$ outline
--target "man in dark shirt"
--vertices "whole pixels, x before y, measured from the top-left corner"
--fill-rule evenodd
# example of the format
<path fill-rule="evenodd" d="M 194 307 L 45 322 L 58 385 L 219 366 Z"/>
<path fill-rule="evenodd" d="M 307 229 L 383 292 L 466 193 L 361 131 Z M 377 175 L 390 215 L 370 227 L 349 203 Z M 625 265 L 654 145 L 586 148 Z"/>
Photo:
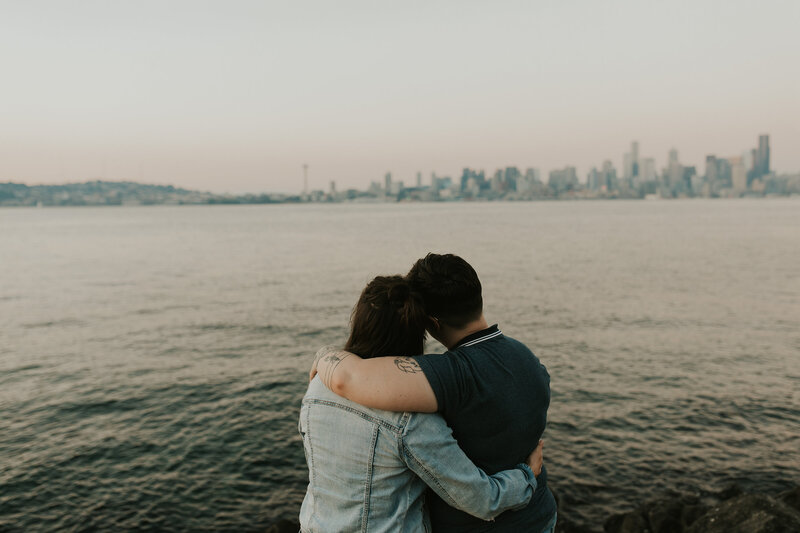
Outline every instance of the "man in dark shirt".
<path fill-rule="evenodd" d="M 399 411 L 439 412 L 446 420 L 459 444 L 473 462 L 490 474 L 512 467 L 527 457 L 544 432 L 550 397 L 549 376 L 545 368 L 531 351 L 521 343 L 504 335 L 496 326 L 489 327 L 483 315 L 481 285 L 476 272 L 466 261 L 455 255 L 429 254 L 415 263 L 408 275 L 409 284 L 421 295 L 429 318 L 428 332 L 449 349 L 446 353 L 411 357 L 383 357 L 363 360 L 346 352 L 320 352 L 312 372 L 318 368 L 325 384 L 338 394 L 369 407 Z M 436 531 L 528 531 L 536 533 L 551 531 L 555 524 L 556 503 L 547 485 L 547 473 L 543 466 L 534 495 L 527 508 L 503 513 L 489 524 L 450 507 L 435 495 L 430 496 L 431 519 Z"/>

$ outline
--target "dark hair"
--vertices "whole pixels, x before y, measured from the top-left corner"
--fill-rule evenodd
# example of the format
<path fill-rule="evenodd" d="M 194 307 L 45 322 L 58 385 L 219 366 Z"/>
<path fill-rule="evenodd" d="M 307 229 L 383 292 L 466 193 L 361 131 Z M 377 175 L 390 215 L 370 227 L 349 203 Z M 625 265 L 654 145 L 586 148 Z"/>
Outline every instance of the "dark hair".
<path fill-rule="evenodd" d="M 426 313 L 420 295 L 412 291 L 410 285 L 403 276 L 378 276 L 368 283 L 362 292 L 351 316 L 351 332 L 344 349 L 365 358 L 393 355 L 421 355 L 424 350 Z"/>
<path fill-rule="evenodd" d="M 459 328 L 481 317 L 483 303 L 480 281 L 475 270 L 461 257 L 451 254 L 439 254 L 429 253 L 413 265 L 407 277 L 413 289 L 421 294 L 428 315 L 449 326 Z"/>

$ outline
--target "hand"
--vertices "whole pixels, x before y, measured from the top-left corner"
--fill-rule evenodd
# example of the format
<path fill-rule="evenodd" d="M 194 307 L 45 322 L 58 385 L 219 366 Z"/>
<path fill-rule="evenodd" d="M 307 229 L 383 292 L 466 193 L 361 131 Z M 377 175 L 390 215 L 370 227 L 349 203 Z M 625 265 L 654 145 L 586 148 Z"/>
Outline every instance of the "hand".
<path fill-rule="evenodd" d="M 339 351 L 336 347 L 330 345 L 326 345 L 319 349 L 312 364 L 312 366 L 309 372 L 309 383 L 317 373 L 317 368 L 319 360 L 327 354 L 332 352 Z"/>
<path fill-rule="evenodd" d="M 539 476 L 541 472 L 543 463 L 543 440 L 539 440 L 537 448 L 531 453 L 526 462 L 533 472 L 535 476 Z"/>

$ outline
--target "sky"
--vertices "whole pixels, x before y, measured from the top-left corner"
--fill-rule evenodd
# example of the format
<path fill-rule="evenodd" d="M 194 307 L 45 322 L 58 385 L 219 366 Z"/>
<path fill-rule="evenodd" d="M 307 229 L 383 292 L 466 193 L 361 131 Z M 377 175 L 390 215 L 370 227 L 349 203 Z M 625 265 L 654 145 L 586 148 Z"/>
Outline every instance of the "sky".
<path fill-rule="evenodd" d="M 795 0 L 725 1 L 566 0 L 492 1 L 360 1 L 50 0 L 0 0 L 0 182 L 61 183 L 100 179 L 141 181 L 216 192 L 301 192 L 304 164 L 308 164 L 310 189 L 365 187 L 392 171 L 393 179 L 415 184 L 416 173 L 459 176 L 464 166 L 488 171 L 507 166 L 539 167 L 545 177 L 551 169 L 575 165 L 582 180 L 590 168 L 610 159 L 619 170 L 632 140 L 640 142 L 640 157 L 654 157 L 659 170 L 666 164 L 668 150 L 677 148 L 682 163 L 703 169 L 705 155 L 736 156 L 757 145 L 758 134 L 770 134 L 772 168 L 783 173 L 800 173 L 800 3 Z"/>

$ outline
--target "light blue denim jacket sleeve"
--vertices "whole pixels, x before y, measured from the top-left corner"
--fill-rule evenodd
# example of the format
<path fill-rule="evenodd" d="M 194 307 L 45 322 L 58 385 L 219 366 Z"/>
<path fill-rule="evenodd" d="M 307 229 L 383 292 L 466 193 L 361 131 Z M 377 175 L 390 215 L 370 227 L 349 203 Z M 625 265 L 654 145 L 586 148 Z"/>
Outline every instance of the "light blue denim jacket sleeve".
<path fill-rule="evenodd" d="M 490 476 L 475 465 L 464 453 L 452 435 L 452 431 L 441 416 L 417 413 L 412 415 L 400 441 L 401 454 L 407 465 L 414 472 L 446 502 L 451 506 L 484 520 L 491 520 L 506 510 L 523 508 L 528 504 L 537 486 L 536 478 L 527 464 L 520 464 L 514 469 L 502 471 Z"/>

